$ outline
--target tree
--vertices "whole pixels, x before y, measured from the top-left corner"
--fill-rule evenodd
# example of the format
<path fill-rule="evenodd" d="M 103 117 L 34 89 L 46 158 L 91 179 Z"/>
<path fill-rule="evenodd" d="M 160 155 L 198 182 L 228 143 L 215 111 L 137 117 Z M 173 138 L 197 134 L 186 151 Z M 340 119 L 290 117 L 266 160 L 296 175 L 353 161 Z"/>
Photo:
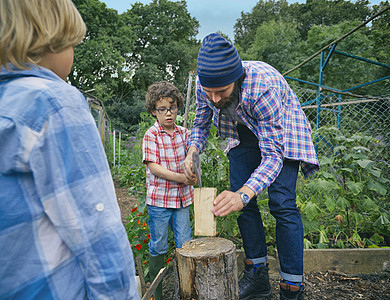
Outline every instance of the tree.
<path fill-rule="evenodd" d="M 270 0 L 268 1 L 260 0 L 254 7 L 251 12 L 245 13 L 241 12 L 241 18 L 239 18 L 234 26 L 235 38 L 235 43 L 239 45 L 243 49 L 249 49 L 253 42 L 253 38 L 255 35 L 258 27 L 264 23 L 273 20 L 278 20 L 282 19 L 287 22 L 293 19 L 289 15 L 287 8 L 288 8 L 288 2 L 285 0 L 278 0 L 280 1 Z"/>
<path fill-rule="evenodd" d="M 373 44 L 373 48 L 372 55 L 376 61 L 389 65 L 390 65 L 390 52 L 389 48 L 390 42 L 390 26 L 389 22 L 390 18 L 390 10 L 387 10 L 379 16 L 372 21 L 372 25 L 370 29 L 370 33 L 369 38 Z M 379 85 L 375 87 L 379 87 L 382 92 L 376 95 L 388 95 L 390 88 L 390 80 L 385 80 Z M 378 79 L 390 75 L 390 68 L 377 68 L 375 73 Z M 384 1 L 377 5 L 373 6 L 373 13 L 377 13 L 383 9 L 390 6 L 389 1 Z"/>
<path fill-rule="evenodd" d="M 98 0 L 74 0 L 75 4 L 87 25 L 87 31 L 85 39 L 75 50 L 75 62 L 69 81 L 82 90 L 94 90 L 93 95 L 102 100 L 108 112 L 113 126 L 118 129 L 127 130 L 138 121 L 140 113 L 144 111 L 144 97 L 147 87 L 155 81 L 164 80 L 172 81 L 180 88 L 184 88 L 190 70 L 195 69 L 196 54 L 199 47 L 198 42 L 195 38 L 199 25 L 198 21 L 189 15 L 185 1 L 173 2 L 166 0 L 155 0 L 148 5 L 137 3 L 124 13 L 119 15 L 116 10 L 110 9 Z"/>
<path fill-rule="evenodd" d="M 308 0 L 303 4 L 299 4 L 291 7 L 291 9 L 297 17 L 297 20 L 302 38 L 305 39 L 310 29 L 315 25 L 324 25 L 329 26 L 337 24 L 344 21 L 352 21 L 356 20 L 361 23 L 367 19 L 370 15 L 371 11 L 368 0 L 358 0 L 354 2 L 343 0 L 332 1 L 334 0 Z"/>
<path fill-rule="evenodd" d="M 281 72 L 286 71 L 292 67 L 293 67 L 299 57 L 299 47 L 300 35 L 294 23 L 288 23 L 280 21 L 273 20 L 262 24 L 258 27 L 251 46 L 247 51 L 242 54 L 242 58 L 245 60 L 260 60 L 268 63 Z"/>
<path fill-rule="evenodd" d="M 73 70 L 69 79 L 72 84 L 83 90 L 95 89 L 99 98 L 107 98 L 118 88 L 118 81 L 129 81 L 129 75 L 125 70 L 126 65 L 125 54 L 133 48 L 135 35 L 131 29 L 122 22 L 116 10 L 107 8 L 106 5 L 98 0 L 75 0 L 74 2 L 85 22 L 87 26 L 87 31 L 86 36 L 82 43 L 75 48 L 75 61 L 73 66 Z"/>
<path fill-rule="evenodd" d="M 358 0 L 354 3 L 350 1 L 342 0 L 308 0 L 303 4 L 296 3 L 289 5 L 286 0 L 278 0 L 280 1 L 270 0 L 266 1 L 260 0 L 249 13 L 241 13 L 241 17 L 234 26 L 235 36 L 235 41 L 242 49 L 247 49 L 251 46 L 258 27 L 263 24 L 272 20 L 288 23 L 294 22 L 297 26 L 302 39 L 306 39 L 308 31 L 315 25 L 325 25 L 330 26 L 348 20 L 358 20 L 362 22 L 370 16 L 371 11 L 368 0 Z"/>
<path fill-rule="evenodd" d="M 323 78 L 323 85 L 343 90 L 349 88 L 354 87 L 363 83 L 373 80 L 373 72 L 375 66 L 361 61 L 337 54 L 333 54 L 324 71 Z M 347 21 L 331 26 L 315 25 L 309 30 L 306 42 L 306 55 L 309 56 L 357 26 L 361 23 L 357 21 L 352 22 Z M 357 56 L 368 58 L 372 50 L 372 43 L 368 38 L 368 28 L 362 28 L 338 43 L 336 49 L 343 52 Z M 302 67 L 301 73 L 305 76 L 302 79 L 314 82 L 318 82 L 320 59 L 320 55 Z M 329 52 L 325 51 L 325 59 Z"/>
<path fill-rule="evenodd" d="M 172 2 L 167 0 L 153 0 L 150 4 L 146 5 L 138 2 L 133 5 L 131 9 L 124 13 L 121 17 L 123 21 L 128 26 L 132 28 L 136 34 L 137 38 L 134 45 L 133 51 L 129 53 L 126 59 L 129 66 L 134 71 L 133 76 L 134 85 L 139 89 L 146 90 L 149 85 L 158 80 L 166 80 L 171 81 L 183 88 L 189 71 L 195 69 L 196 54 L 199 45 L 195 37 L 198 32 L 199 24 L 197 20 L 191 17 L 187 10 L 187 6 L 185 1 Z"/>

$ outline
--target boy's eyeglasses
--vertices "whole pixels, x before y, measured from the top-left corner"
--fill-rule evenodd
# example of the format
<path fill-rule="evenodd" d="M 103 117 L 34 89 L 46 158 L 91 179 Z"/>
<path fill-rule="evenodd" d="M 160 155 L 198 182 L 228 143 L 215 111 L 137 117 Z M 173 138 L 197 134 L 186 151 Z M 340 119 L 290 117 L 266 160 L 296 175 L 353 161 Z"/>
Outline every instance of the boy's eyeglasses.
<path fill-rule="evenodd" d="M 167 114 L 168 112 L 168 111 L 172 113 L 173 114 L 178 112 L 178 107 L 176 106 L 174 106 L 170 108 L 160 108 L 156 109 L 158 108 L 154 109 L 160 114 Z"/>

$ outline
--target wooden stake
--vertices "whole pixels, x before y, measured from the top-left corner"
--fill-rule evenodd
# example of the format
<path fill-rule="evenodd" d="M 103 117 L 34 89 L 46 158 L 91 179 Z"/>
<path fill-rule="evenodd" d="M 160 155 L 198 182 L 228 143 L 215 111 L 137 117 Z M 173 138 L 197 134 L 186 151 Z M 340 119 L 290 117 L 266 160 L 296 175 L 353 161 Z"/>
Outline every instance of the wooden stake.
<path fill-rule="evenodd" d="M 146 286 L 144 277 L 142 267 L 141 261 L 139 256 L 136 257 L 136 262 L 138 273 L 140 279 L 142 295 L 144 295 L 146 291 Z"/>
<path fill-rule="evenodd" d="M 213 206 L 213 202 L 216 196 L 217 190 L 216 188 L 194 188 L 194 204 L 195 226 L 194 235 L 199 236 L 216 236 L 216 218 L 212 211 Z"/>
<path fill-rule="evenodd" d="M 167 267 L 165 267 L 161 269 L 160 270 L 156 277 L 142 298 L 142 300 L 149 300 L 152 296 L 157 287 L 163 278 L 167 271 Z"/>

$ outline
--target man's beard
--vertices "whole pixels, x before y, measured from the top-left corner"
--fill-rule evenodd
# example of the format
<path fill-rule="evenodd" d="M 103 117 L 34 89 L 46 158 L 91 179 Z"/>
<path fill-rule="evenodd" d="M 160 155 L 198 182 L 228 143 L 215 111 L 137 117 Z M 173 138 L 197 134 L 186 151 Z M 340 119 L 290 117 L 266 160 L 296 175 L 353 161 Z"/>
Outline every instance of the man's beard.
<path fill-rule="evenodd" d="M 236 95 L 238 95 L 238 85 L 235 81 L 233 90 L 230 96 L 223 98 L 217 103 L 214 102 L 211 98 L 207 97 L 213 106 L 219 109 L 223 109 L 227 107 L 232 103 L 235 96 Z"/>
<path fill-rule="evenodd" d="M 232 101 L 233 92 L 229 97 L 222 98 L 218 103 L 215 103 L 212 99 L 208 98 L 208 99 L 212 104 L 215 107 L 219 109 L 222 109 L 228 107 Z"/>

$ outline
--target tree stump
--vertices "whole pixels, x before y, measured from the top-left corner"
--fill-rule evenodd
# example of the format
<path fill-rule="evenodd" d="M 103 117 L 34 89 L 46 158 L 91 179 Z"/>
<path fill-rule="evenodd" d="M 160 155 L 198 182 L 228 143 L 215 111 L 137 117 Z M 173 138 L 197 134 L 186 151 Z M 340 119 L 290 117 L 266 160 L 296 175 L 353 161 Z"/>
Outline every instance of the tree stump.
<path fill-rule="evenodd" d="M 192 240 L 184 243 L 182 248 L 176 249 L 177 278 L 179 291 L 178 294 L 181 300 L 198 299 L 202 300 L 223 299 L 239 299 L 239 294 L 237 270 L 236 247 L 232 242 L 226 239 L 215 237 L 205 237 Z"/>

